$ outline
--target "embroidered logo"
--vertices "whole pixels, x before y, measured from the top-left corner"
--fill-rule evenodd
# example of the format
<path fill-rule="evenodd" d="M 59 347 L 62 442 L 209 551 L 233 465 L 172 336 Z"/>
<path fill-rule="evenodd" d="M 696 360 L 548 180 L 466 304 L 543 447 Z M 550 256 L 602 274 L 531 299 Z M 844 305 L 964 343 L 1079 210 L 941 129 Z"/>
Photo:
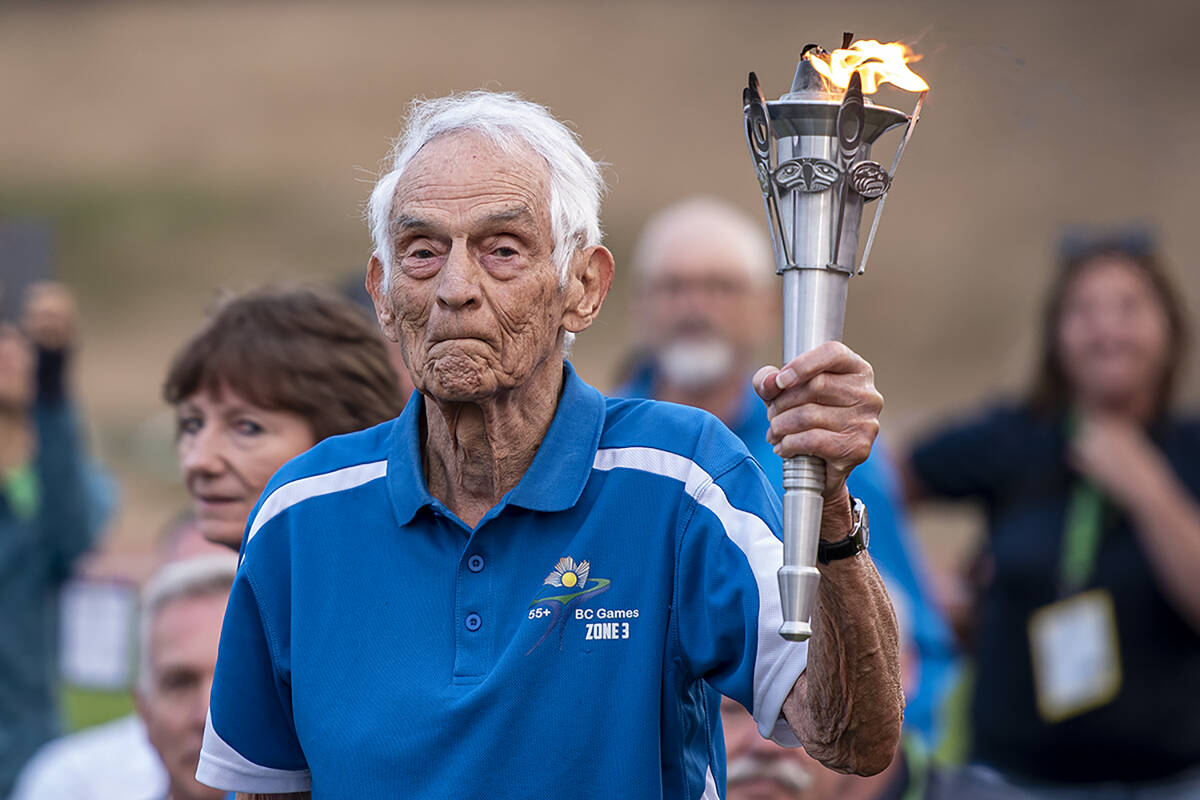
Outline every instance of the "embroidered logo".
<path fill-rule="evenodd" d="M 549 624 L 541 638 L 527 651 L 527 655 L 539 646 L 557 628 L 560 650 L 570 610 L 608 590 L 611 583 L 611 579 L 590 577 L 590 564 L 586 559 L 576 563 L 572 557 L 562 557 L 556 564 L 553 571 L 544 579 L 542 588 L 531 603 L 528 617 L 533 620 L 548 618 Z"/>

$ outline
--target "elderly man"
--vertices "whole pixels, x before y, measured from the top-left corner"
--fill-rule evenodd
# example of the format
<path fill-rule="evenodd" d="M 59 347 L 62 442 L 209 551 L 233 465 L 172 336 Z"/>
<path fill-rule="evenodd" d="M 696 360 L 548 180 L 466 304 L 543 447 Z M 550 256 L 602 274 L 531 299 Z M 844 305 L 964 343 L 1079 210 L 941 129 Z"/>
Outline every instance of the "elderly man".
<path fill-rule="evenodd" d="M 132 714 L 58 738 L 42 747 L 24 769 L 9 800 L 159 800 L 166 796 L 170 777 L 157 750 L 149 739 L 144 715 Z M 138 686 L 145 716 L 162 717 L 162 693 L 156 690 L 156 677 L 162 674 L 150 666 L 176 656 L 166 651 L 172 641 L 204 646 L 203 635 L 209 633 L 208 652 L 203 654 L 202 671 L 210 676 L 216 655 L 216 628 L 184 627 L 176 637 L 140 642 L 141 659 Z M 171 521 L 161 537 L 158 573 L 165 575 L 169 565 L 219 553 L 225 557 L 224 594 L 232 582 L 236 560 L 228 550 L 205 539 L 194 517 L 187 513 Z M 195 768 L 204 721 L 202 713 L 190 736 L 189 761 L 178 768 L 177 782 L 187 785 Z M 164 609 L 168 597 L 155 603 L 161 612 L 141 630 L 145 637 L 173 620 L 175 614 Z M 196 682 L 193 690 L 206 702 L 209 682 Z M 223 609 L 223 595 L 213 620 L 219 623 Z"/>
<path fill-rule="evenodd" d="M 753 709 L 761 734 L 807 749 L 835 769 L 871 773 L 886 768 L 897 746 L 902 708 L 894 615 L 870 557 L 858 552 L 825 565 L 814 636 L 807 645 L 782 641 L 775 573 L 781 560 L 778 499 L 746 448 L 713 417 L 685 406 L 605 398 L 580 380 L 563 356 L 569 340 L 594 322 L 613 278 L 613 257 L 599 242 L 600 171 L 567 129 L 543 108 L 512 96 L 480 92 L 417 103 L 368 207 L 375 247 L 366 278 L 385 334 L 400 344 L 417 390 L 399 419 L 322 443 L 274 476 L 250 521 L 226 619 L 198 778 L 248 795 L 306 793 L 325 798 L 618 796 L 624 798 L 719 797 L 725 762 L 707 684 Z M 755 377 L 760 395 L 773 406 L 773 437 L 784 453 L 813 452 L 829 462 L 823 539 L 845 541 L 857 523 L 844 484 L 847 473 L 868 454 L 882 403 L 865 360 L 833 342 Z"/>
<path fill-rule="evenodd" d="M 765 225 L 717 198 L 695 197 L 678 202 L 655 215 L 646 225 L 635 248 L 632 264 L 637 287 L 634 311 L 642 355 L 628 381 L 615 392 L 620 396 L 647 397 L 696 406 L 718 416 L 743 442 L 781 495 L 783 461 L 768 442 L 769 416 L 750 385 L 755 353 L 777 329 L 779 288 Z M 917 647 L 916 690 L 907 698 L 905 730 L 936 741 L 936 709 L 955 664 L 954 644 L 948 627 L 928 591 L 929 582 L 900 498 L 898 476 L 877 441 L 868 459 L 854 470 L 847 482 L 849 491 L 870 509 L 872 560 L 914 611 L 912 631 Z"/>
<path fill-rule="evenodd" d="M 169 564 L 153 577 L 143 592 L 141 650 L 142 661 L 135 698 L 138 712 L 146 726 L 146 733 L 167 771 L 169 787 L 165 800 L 222 800 L 226 794 L 198 783 L 195 776 L 203 734 L 223 614 L 236 569 L 236 560 L 231 552 L 198 556 Z"/>

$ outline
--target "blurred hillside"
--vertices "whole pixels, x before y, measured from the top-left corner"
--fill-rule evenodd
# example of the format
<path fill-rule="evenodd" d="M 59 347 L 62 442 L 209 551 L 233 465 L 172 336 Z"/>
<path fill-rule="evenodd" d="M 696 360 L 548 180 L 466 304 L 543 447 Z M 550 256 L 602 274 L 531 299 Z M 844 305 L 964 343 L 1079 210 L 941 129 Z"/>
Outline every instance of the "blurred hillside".
<path fill-rule="evenodd" d="M 665 203 L 695 191 L 718 194 L 762 215 L 741 128 L 740 93 L 748 70 L 757 70 L 770 98 L 785 91 L 800 50 L 809 40 L 835 47 L 845 29 L 864 37 L 905 40 L 926 57 L 916 68 L 934 87 L 883 218 L 871 269 L 852 285 L 846 340 L 876 365 L 889 438 L 901 442 L 923 424 L 999 390 L 1020 388 L 1030 365 L 1038 310 L 1058 229 L 1066 223 L 1143 220 L 1155 225 L 1191 307 L 1198 307 L 1200 276 L 1191 263 L 1200 241 L 1192 204 L 1200 169 L 1194 138 L 1200 115 L 1190 90 L 1200 72 L 1191 42 L 1200 14 L 1194 2 L 874 2 L 848 4 L 786 2 L 554 4 L 76 4 L 0 7 L 0 103 L 7 121 L 0 139 L 0 216 L 51 218 L 58 235 L 57 272 L 80 292 L 86 338 L 77 381 L 102 454 L 119 472 L 127 499 L 113 548 L 138 551 L 182 500 L 171 452 L 171 418 L 158 396 L 165 365 L 220 288 L 244 288 L 272 280 L 336 280 L 364 266 L 370 245 L 359 216 L 373 173 L 412 97 L 480 87 L 514 90 L 545 104 L 577 127 L 589 152 L 609 163 L 610 192 L 603 215 L 610 246 L 623 266 L 642 219 Z M 625 322 L 628 282 L 620 278 L 597 327 L 580 338 L 574 359 L 587 379 L 604 387 L 632 341 Z M 909 110 L 912 96 L 884 91 L 877 100 Z M 1186 396 L 1200 398 L 1200 374 L 1187 374 Z M 896 139 L 888 137 L 876 153 L 887 164 Z"/>

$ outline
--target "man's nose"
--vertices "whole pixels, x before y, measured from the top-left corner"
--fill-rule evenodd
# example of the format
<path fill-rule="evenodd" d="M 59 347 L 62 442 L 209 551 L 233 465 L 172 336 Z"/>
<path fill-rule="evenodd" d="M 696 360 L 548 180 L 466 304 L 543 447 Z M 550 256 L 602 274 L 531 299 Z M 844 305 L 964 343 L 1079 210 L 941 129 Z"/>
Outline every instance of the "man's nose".
<path fill-rule="evenodd" d="M 452 244 L 445 262 L 439 272 L 439 281 L 437 293 L 438 304 L 448 308 L 455 309 L 468 307 L 479 302 L 479 275 L 481 268 L 470 253 L 465 241 L 455 240 Z"/>
<path fill-rule="evenodd" d="M 782 749 L 781 746 L 761 736 L 756 729 L 753 735 L 748 738 L 746 750 L 749 753 L 766 757 L 774 757 L 779 755 Z"/>

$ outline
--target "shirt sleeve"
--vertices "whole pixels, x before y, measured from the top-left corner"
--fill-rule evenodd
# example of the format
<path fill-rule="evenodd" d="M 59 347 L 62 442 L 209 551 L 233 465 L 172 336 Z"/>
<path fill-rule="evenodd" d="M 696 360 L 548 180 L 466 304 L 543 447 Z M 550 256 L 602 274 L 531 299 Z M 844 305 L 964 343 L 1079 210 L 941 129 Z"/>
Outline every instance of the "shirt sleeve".
<path fill-rule="evenodd" d="M 292 715 L 289 673 L 283 668 L 282 645 L 273 632 L 261 607 L 250 572 L 250 564 L 243 562 L 233 586 L 224 619 L 207 723 L 196 776 L 198 781 L 215 788 L 240 792 L 269 794 L 308 791 L 311 787 L 311 775 L 296 733 Z"/>
<path fill-rule="evenodd" d="M 990 499 L 1004 482 L 1011 465 L 1020 462 L 1020 449 L 1025 427 L 1016 423 L 1014 412 L 1006 409 L 991 409 L 979 415 L 955 422 L 930 434 L 918 443 L 911 453 L 911 465 L 923 488 L 935 496 L 953 499 Z"/>
<path fill-rule="evenodd" d="M 683 658 L 693 677 L 703 678 L 717 690 L 751 709 L 762 735 L 788 747 L 800 744 L 781 715 L 782 704 L 806 666 L 807 644 L 787 641 L 777 633 L 783 620 L 776 574 L 782 563 L 781 518 L 779 499 L 757 463 L 749 456 L 715 479 L 698 467 L 687 483 L 687 491 L 696 503 L 681 539 L 676 585 L 677 633 Z"/>

